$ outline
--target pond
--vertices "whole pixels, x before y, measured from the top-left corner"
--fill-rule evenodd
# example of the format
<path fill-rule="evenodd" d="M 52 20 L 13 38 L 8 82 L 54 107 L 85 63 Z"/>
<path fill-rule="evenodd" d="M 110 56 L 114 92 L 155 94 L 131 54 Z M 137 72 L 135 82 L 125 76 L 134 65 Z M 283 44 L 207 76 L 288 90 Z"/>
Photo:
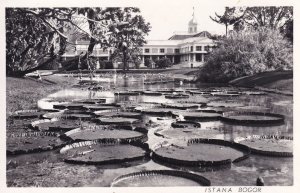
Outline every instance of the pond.
<path fill-rule="evenodd" d="M 114 111 L 123 112 L 135 112 L 141 114 L 138 125 L 147 128 L 147 137 L 146 141 L 151 151 L 155 151 L 155 149 L 172 144 L 181 148 L 185 148 L 191 138 L 211 138 L 232 142 L 236 139 L 249 136 L 276 136 L 293 137 L 293 97 L 269 93 L 262 93 L 254 90 L 229 86 L 201 85 L 182 82 L 174 82 L 172 76 L 147 76 L 136 74 L 128 77 L 124 77 L 120 75 L 113 75 L 109 77 L 102 77 L 90 84 L 88 79 L 81 78 L 81 82 L 86 81 L 86 84 L 77 84 L 71 88 L 54 93 L 36 102 L 39 108 L 45 110 L 53 109 L 58 104 L 69 104 L 79 101 L 98 99 L 105 99 L 105 103 L 117 105 L 117 109 L 105 110 L 111 118 Z M 192 166 L 181 164 L 175 164 L 152 159 L 151 156 L 142 159 L 119 163 L 111 163 L 99 165 L 66 163 L 62 154 L 61 155 L 59 149 L 45 152 L 14 155 L 8 155 L 7 182 L 9 186 L 48 186 L 52 187 L 71 186 L 110 186 L 115 178 L 129 173 L 153 170 L 178 170 L 192 172 L 200 175 L 210 180 L 212 186 L 242 186 L 255 185 L 259 176 L 263 178 L 266 186 L 278 186 L 293 185 L 293 157 L 278 157 L 255 154 L 250 154 L 248 158 L 240 161 L 218 166 Z M 246 120 L 240 123 L 222 121 L 223 112 L 259 112 L 283 115 L 284 121 L 273 124 L 255 124 L 251 118 L 260 119 L 259 115 L 247 115 L 238 117 Z M 200 124 L 200 128 L 189 126 L 181 128 L 175 128 L 170 125 L 177 121 L 189 120 Z M 185 180 L 175 179 L 173 185 L 171 177 L 166 177 L 167 185 L 174 186 L 178 184 L 184 184 Z M 155 180 L 146 182 L 144 178 L 143 186 L 154 186 Z M 273 118 L 266 118 L 267 114 L 260 118 L 266 121 Z M 159 182 L 165 178 L 158 177 Z M 131 186 L 125 183 L 124 186 Z M 192 159 L 194 155 L 189 155 Z M 210 113 L 214 113 L 213 117 Z"/>

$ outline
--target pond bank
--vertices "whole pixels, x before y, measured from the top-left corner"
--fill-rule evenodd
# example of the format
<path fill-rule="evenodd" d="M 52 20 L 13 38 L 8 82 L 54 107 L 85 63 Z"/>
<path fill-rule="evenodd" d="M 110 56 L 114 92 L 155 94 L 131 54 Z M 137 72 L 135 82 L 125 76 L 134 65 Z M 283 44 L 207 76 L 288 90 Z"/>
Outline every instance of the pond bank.
<path fill-rule="evenodd" d="M 50 76 L 43 77 L 42 81 L 37 79 L 29 78 L 22 78 L 6 77 L 6 115 L 7 117 L 17 110 L 23 110 L 28 109 L 37 108 L 37 101 L 42 98 L 50 94 L 62 89 L 69 87 L 76 82 L 75 78 L 71 77 L 62 77 L 50 75 Z"/>
<path fill-rule="evenodd" d="M 238 78 L 229 82 L 229 84 L 234 85 L 232 86 L 246 87 L 255 88 L 263 91 L 292 96 L 293 94 L 293 71 L 271 71 L 273 72 L 268 72 L 260 73 L 255 75 Z"/>

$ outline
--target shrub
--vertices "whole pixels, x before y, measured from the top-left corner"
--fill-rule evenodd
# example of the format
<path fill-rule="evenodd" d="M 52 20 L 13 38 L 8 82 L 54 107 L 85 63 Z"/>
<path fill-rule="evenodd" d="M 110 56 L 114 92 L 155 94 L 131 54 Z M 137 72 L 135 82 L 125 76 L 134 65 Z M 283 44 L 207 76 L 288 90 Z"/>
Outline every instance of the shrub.
<path fill-rule="evenodd" d="M 155 66 L 158 68 L 166 68 L 172 66 L 171 60 L 168 58 L 162 58 L 156 61 L 155 62 Z"/>
<path fill-rule="evenodd" d="M 293 69 L 292 53 L 293 55 L 292 45 L 278 32 L 280 31 L 264 28 L 260 28 L 262 29 L 243 31 L 237 33 L 233 33 L 228 37 L 220 40 L 218 48 L 213 50 L 208 57 L 207 62 L 200 69 L 198 75 L 198 80 L 202 82 L 227 82 L 238 77 L 245 76 L 267 71 Z"/>
<path fill-rule="evenodd" d="M 150 65 L 154 62 L 150 59 L 148 58 L 146 58 L 144 62 L 146 64 L 144 65 L 148 67 L 148 68 L 152 66 Z"/>
<path fill-rule="evenodd" d="M 114 67 L 112 62 L 110 61 L 104 60 L 106 61 L 101 61 L 100 64 L 101 68 L 106 69 L 113 69 Z"/>

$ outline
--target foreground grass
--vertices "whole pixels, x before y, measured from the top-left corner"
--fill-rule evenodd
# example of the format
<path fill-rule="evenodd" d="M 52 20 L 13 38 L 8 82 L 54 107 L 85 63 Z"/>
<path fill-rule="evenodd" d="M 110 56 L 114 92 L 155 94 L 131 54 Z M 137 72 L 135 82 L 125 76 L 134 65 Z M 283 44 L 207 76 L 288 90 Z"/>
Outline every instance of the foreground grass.
<path fill-rule="evenodd" d="M 69 77 L 61 77 L 52 75 L 44 78 L 43 77 L 43 81 L 27 78 L 20 78 L 6 77 L 6 115 L 7 117 L 17 110 L 21 110 L 37 108 L 37 101 L 45 97 L 50 94 L 62 89 L 69 87 L 77 81 L 73 78 Z"/>

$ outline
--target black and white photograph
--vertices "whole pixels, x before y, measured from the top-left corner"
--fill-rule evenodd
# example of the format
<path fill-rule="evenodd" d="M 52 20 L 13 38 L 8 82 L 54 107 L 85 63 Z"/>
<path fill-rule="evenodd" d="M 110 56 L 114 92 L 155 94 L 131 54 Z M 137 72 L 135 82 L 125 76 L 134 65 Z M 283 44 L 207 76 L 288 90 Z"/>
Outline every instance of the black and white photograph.
<path fill-rule="evenodd" d="M 36 191 L 41 191 L 46 187 L 54 188 L 65 187 L 93 187 L 116 193 L 122 190 L 114 187 L 193 187 L 195 192 L 264 192 L 264 187 L 287 187 L 287 192 L 295 190 L 296 182 L 294 128 L 294 69 L 294 25 L 295 1 L 279 1 L 269 4 L 256 4 L 249 1 L 234 1 L 220 4 L 216 1 L 170 1 L 160 2 L 155 0 L 127 3 L 94 1 L 93 3 L 61 4 L 7 3 L 1 7 L 3 28 L 2 32 L 3 72 L 3 129 L 3 186 L 13 192 L 11 188 L 32 188 Z"/>

